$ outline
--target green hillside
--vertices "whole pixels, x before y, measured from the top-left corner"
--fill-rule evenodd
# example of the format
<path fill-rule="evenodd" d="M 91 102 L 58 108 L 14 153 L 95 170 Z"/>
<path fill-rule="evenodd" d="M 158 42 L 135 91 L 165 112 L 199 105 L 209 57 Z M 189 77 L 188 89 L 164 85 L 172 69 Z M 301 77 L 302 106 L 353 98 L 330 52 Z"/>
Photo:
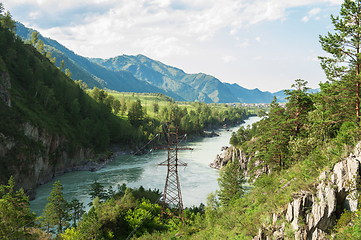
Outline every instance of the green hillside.
<path fill-rule="evenodd" d="M 111 143 L 127 145 L 136 144 L 137 138 L 133 133 L 132 127 L 128 122 L 117 117 L 103 104 L 97 102 L 90 97 L 76 84 L 31 45 L 23 43 L 23 40 L 6 29 L 0 27 L 0 88 L 4 94 L 0 95 L 0 179 L 0 183 L 5 183 L 11 175 L 21 176 L 21 174 L 32 175 L 34 170 L 34 163 L 40 156 L 53 162 L 53 170 L 58 169 L 57 163 L 63 154 L 67 154 L 69 158 L 80 149 L 92 149 L 95 153 L 106 151 Z M 54 146 L 47 150 L 47 145 L 56 138 L 64 139 L 62 146 Z M 30 133 L 24 132 L 27 126 L 31 126 L 34 132 Z M 17 168 L 18 165 L 23 165 L 21 169 Z"/>

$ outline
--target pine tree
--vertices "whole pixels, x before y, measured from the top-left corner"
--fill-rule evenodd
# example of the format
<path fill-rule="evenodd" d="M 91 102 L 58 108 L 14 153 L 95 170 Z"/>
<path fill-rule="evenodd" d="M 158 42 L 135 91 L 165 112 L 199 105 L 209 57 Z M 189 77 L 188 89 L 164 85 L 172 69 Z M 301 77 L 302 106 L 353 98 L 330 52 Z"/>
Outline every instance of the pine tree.
<path fill-rule="evenodd" d="M 0 239 L 22 239 L 26 236 L 28 240 L 31 234 L 27 232 L 25 225 L 28 227 L 34 225 L 33 222 L 36 217 L 35 213 L 31 213 L 30 208 L 29 199 L 21 188 L 19 191 L 14 191 L 14 187 L 15 183 L 14 178 L 11 176 L 8 182 L 8 185 L 1 185 L 0 188 Z"/>
<path fill-rule="evenodd" d="M 289 119 L 289 114 L 284 107 L 281 107 L 277 102 L 276 96 L 271 103 L 270 111 L 265 118 L 259 121 L 259 125 L 258 134 L 255 136 L 257 140 L 256 145 L 254 151 L 259 153 L 255 156 L 259 159 L 263 160 L 263 164 L 262 164 L 257 167 L 261 167 L 266 164 L 272 168 L 276 167 L 283 168 L 287 166 L 288 146 L 292 130 L 287 120 Z"/>
<path fill-rule="evenodd" d="M 226 166 L 221 169 L 218 180 L 218 184 L 220 188 L 218 195 L 220 201 L 222 205 L 227 206 L 233 199 L 237 199 L 241 197 L 244 193 L 244 188 L 243 186 L 246 181 L 243 174 L 241 170 L 239 161 L 235 160 L 236 161 L 229 161 Z"/>
<path fill-rule="evenodd" d="M 13 34 L 15 34 L 16 28 L 16 22 L 13 20 L 11 15 L 9 11 L 8 10 L 5 14 L 4 10 L 5 10 L 3 5 L 4 4 L 0 3 L 0 25 L 5 28 L 10 30 Z"/>
<path fill-rule="evenodd" d="M 63 194 L 63 189 L 62 184 L 59 182 L 61 181 L 57 181 L 53 184 L 53 188 L 47 200 L 50 202 L 45 206 L 45 207 L 43 211 L 43 222 L 47 224 L 48 230 L 49 233 L 49 227 L 56 228 L 58 233 L 62 233 L 63 229 L 63 228 L 67 227 L 69 223 L 68 202 L 64 199 Z"/>
<path fill-rule="evenodd" d="M 87 205 L 92 206 L 92 202 L 95 198 L 99 197 L 98 198 L 103 201 L 107 199 L 108 197 L 107 193 L 103 185 L 102 185 L 96 181 L 90 185 L 90 193 L 89 193 L 91 201 L 91 202 Z"/>
<path fill-rule="evenodd" d="M 77 199 L 73 199 L 69 204 L 68 207 L 71 218 L 71 219 L 73 222 L 73 227 L 76 227 L 77 225 L 77 221 L 79 221 L 82 217 L 85 212 L 84 209 L 84 204 L 78 200 Z"/>
<path fill-rule="evenodd" d="M 289 101 L 286 105 L 287 111 L 290 117 L 288 121 L 293 129 L 293 135 L 297 137 L 306 122 L 307 122 L 308 112 L 313 109 L 313 103 L 310 96 L 307 92 L 310 88 L 306 86 L 308 82 L 301 79 L 294 80 L 296 83 L 291 86 L 295 90 L 285 90 L 285 94 L 289 96 L 285 98 Z"/>
<path fill-rule="evenodd" d="M 341 5 L 340 16 L 335 17 L 331 14 L 331 19 L 334 26 L 335 33 L 328 33 L 328 35 L 323 37 L 319 36 L 323 50 L 332 55 L 332 57 L 319 57 L 321 60 L 321 65 L 326 74 L 327 78 L 332 82 L 339 81 L 346 81 L 352 85 L 350 88 L 345 85 L 341 89 L 341 93 L 338 98 L 347 98 L 347 97 L 353 101 L 357 125 L 359 126 L 360 118 L 360 86 L 361 82 L 360 78 L 361 62 L 361 57 L 360 53 L 361 47 L 361 0 L 345 0 L 343 4 Z"/>

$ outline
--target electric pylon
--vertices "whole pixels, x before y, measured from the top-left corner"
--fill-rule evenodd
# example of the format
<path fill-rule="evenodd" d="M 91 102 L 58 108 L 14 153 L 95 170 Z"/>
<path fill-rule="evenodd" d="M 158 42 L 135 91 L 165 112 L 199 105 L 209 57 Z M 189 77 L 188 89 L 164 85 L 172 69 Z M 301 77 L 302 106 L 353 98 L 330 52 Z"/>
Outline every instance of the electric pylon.
<path fill-rule="evenodd" d="M 161 213 L 160 218 L 166 218 L 173 217 L 181 219 L 182 223 L 184 220 L 183 204 L 182 199 L 181 190 L 178 173 L 178 166 L 187 166 L 187 164 L 178 159 L 178 150 L 194 150 L 190 148 L 178 148 L 178 127 L 175 118 L 175 114 L 173 110 L 171 113 L 171 122 L 167 123 L 167 132 L 164 134 L 166 135 L 168 155 L 167 160 L 157 165 L 168 167 L 167 174 L 163 197 Z"/>

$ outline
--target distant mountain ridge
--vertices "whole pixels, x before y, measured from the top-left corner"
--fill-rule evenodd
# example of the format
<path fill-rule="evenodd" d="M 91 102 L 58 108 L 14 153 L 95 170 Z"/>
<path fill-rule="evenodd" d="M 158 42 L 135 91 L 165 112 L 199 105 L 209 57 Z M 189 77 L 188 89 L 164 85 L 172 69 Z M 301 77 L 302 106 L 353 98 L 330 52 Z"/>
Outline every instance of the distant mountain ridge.
<path fill-rule="evenodd" d="M 183 98 L 173 93 L 157 87 L 136 78 L 128 71 L 115 71 L 105 68 L 100 65 L 90 61 L 86 58 L 76 54 L 54 40 L 49 38 L 44 38 L 39 32 L 39 38 L 44 42 L 46 51 L 50 51 L 57 60 L 55 65 L 59 66 L 61 61 L 64 60 L 66 68 L 69 68 L 70 71 L 74 80 L 82 80 L 87 83 L 90 88 L 96 87 L 101 88 L 106 88 L 122 92 L 139 92 L 162 93 L 175 99 L 184 100 Z M 21 23 L 17 22 L 17 30 L 16 34 L 20 36 L 24 40 L 31 38 L 31 34 L 34 30 L 27 28 Z"/>
<path fill-rule="evenodd" d="M 199 101 L 209 103 L 233 103 L 237 102 L 248 103 L 269 103 L 273 100 L 273 96 L 276 95 L 279 102 L 285 102 L 283 91 L 272 93 L 267 91 L 263 92 L 256 88 L 251 90 L 242 87 L 237 84 L 224 83 L 212 76 L 203 73 L 193 74 L 188 74 L 178 68 L 167 65 L 159 61 L 154 60 L 140 54 L 135 56 L 131 55 L 123 55 L 108 59 L 92 58 L 87 58 L 76 54 L 53 39 L 45 38 L 39 33 L 39 38 L 44 42 L 46 51 L 50 51 L 57 60 L 55 65 L 59 66 L 61 61 L 64 60 L 66 68 L 69 68 L 74 80 L 81 80 L 87 83 L 89 87 L 105 88 L 122 92 L 148 92 L 152 93 L 157 92 L 165 94 L 173 98 L 177 101 Z M 17 34 L 25 40 L 31 38 L 31 33 L 36 30 L 27 28 L 22 24 L 17 22 Z"/>

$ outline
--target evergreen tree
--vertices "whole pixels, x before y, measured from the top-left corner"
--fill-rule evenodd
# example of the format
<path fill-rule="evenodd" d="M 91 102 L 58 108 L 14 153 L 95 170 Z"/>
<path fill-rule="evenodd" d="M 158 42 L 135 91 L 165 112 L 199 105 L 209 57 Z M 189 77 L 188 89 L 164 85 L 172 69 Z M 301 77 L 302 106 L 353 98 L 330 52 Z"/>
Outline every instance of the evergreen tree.
<path fill-rule="evenodd" d="M 27 231 L 25 226 L 29 227 L 34 225 L 33 222 L 36 217 L 35 213 L 31 213 L 30 208 L 29 199 L 21 188 L 19 191 L 14 191 L 14 187 L 15 183 L 14 178 L 11 176 L 8 182 L 8 185 L 1 185 L 0 188 L 0 239 L 23 239 L 24 237 L 29 240 L 31 234 Z"/>
<path fill-rule="evenodd" d="M 266 117 L 259 122 L 259 130 L 256 136 L 257 139 L 255 148 L 253 150 L 258 152 L 256 157 L 263 160 L 263 164 L 258 166 L 261 167 L 265 164 L 269 165 L 270 167 L 274 167 L 278 165 L 279 169 L 285 166 L 285 160 L 288 149 L 289 135 L 290 133 L 289 124 L 287 123 L 288 117 L 285 109 L 278 104 L 276 97 L 275 97 L 270 106 L 271 106 L 270 110 Z"/>
<path fill-rule="evenodd" d="M 49 231 L 49 227 L 56 228 L 58 233 L 62 233 L 64 228 L 68 226 L 69 222 L 68 202 L 64 199 L 63 194 L 63 189 L 62 184 L 58 181 L 57 181 L 53 184 L 53 188 L 47 200 L 48 200 L 48 204 L 44 207 L 42 218 L 43 216 L 43 222 L 47 224 L 48 228 L 48 233 Z"/>
<path fill-rule="evenodd" d="M 218 193 L 219 201 L 220 199 L 221 204 L 227 206 L 233 199 L 237 199 L 241 197 L 244 193 L 244 189 L 243 185 L 246 181 L 243 174 L 241 170 L 239 161 L 235 160 L 236 161 L 229 161 L 226 166 L 222 168 L 219 174 L 218 183 L 220 189 Z"/>
<path fill-rule="evenodd" d="M 353 102 L 357 124 L 359 127 L 360 117 L 360 87 L 361 81 L 360 77 L 361 63 L 361 57 L 360 53 L 361 49 L 361 0 L 345 0 L 343 4 L 341 5 L 340 16 L 335 17 L 331 14 L 331 19 L 334 26 L 335 33 L 328 33 L 328 35 L 324 37 L 320 36 L 320 40 L 323 50 L 332 55 L 331 57 L 319 57 L 321 60 L 321 65 L 329 80 L 333 82 L 340 80 L 350 82 L 353 87 L 349 88 L 344 85 L 341 94 L 346 92 L 348 96 Z M 344 94 L 339 97 L 346 97 Z"/>
<path fill-rule="evenodd" d="M 84 213 L 85 213 L 84 208 L 84 204 L 78 200 L 77 199 L 73 199 L 69 204 L 68 207 L 71 218 L 71 219 L 73 222 L 73 227 L 76 227 L 77 225 L 77 221 L 80 221 Z"/>
<path fill-rule="evenodd" d="M 11 15 L 9 11 L 8 10 L 5 14 L 4 10 L 5 10 L 3 5 L 4 4 L 0 3 L 0 25 L 5 28 L 10 30 L 13 34 L 15 34 L 16 28 L 16 22 L 13 20 Z"/>
<path fill-rule="evenodd" d="M 98 197 L 100 201 L 101 200 L 106 200 L 108 197 L 107 193 L 103 185 L 102 185 L 96 181 L 90 185 L 90 193 L 89 193 L 91 201 L 89 204 L 89 206 L 92 206 L 92 203 L 94 199 Z"/>
<path fill-rule="evenodd" d="M 295 80 L 296 83 L 291 86 L 295 90 L 285 90 L 285 94 L 289 96 L 285 98 L 289 101 L 286 106 L 289 117 L 288 123 L 289 122 L 293 131 L 294 136 L 298 135 L 303 127 L 307 123 L 308 112 L 313 109 L 313 103 L 310 96 L 307 92 L 310 88 L 306 86 L 308 82 L 300 79 Z"/>

